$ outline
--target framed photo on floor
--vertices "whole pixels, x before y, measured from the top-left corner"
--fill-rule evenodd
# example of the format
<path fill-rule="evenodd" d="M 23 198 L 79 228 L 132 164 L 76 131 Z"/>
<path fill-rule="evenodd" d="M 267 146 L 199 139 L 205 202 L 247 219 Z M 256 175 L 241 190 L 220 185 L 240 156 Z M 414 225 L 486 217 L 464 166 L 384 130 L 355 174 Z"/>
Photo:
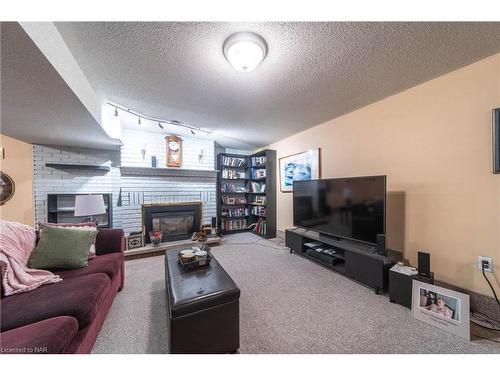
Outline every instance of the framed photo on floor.
<path fill-rule="evenodd" d="M 280 183 L 280 190 L 283 192 L 293 192 L 293 181 L 299 181 L 319 179 L 320 177 L 320 148 L 315 149 L 287 156 L 279 159 Z"/>
<path fill-rule="evenodd" d="M 412 308 L 411 313 L 414 318 L 422 321 L 433 326 L 461 337 L 470 341 L 470 324 L 469 295 L 415 280 L 413 280 L 412 299 Z"/>

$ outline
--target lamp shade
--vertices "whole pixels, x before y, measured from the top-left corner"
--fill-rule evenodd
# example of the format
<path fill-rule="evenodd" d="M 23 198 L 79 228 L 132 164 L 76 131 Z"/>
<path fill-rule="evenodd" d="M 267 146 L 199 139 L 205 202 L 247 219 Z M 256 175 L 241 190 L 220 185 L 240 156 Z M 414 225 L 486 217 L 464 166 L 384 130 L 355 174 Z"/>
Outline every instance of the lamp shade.
<path fill-rule="evenodd" d="M 77 195 L 75 199 L 75 207 L 74 216 L 90 216 L 102 214 L 106 213 L 106 208 L 105 208 L 103 195 Z"/>

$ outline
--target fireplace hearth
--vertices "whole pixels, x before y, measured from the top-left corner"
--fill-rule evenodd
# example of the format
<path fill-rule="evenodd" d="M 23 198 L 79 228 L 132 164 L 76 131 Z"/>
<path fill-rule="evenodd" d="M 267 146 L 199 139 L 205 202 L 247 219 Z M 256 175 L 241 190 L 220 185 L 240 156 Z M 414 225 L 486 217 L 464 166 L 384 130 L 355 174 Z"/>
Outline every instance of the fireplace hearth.
<path fill-rule="evenodd" d="M 143 233 L 146 243 L 150 243 L 149 234 L 150 231 L 158 231 L 162 232 L 162 242 L 167 242 L 187 239 L 191 238 L 193 232 L 198 232 L 201 227 L 202 206 L 201 202 L 190 202 L 186 203 L 152 204 L 142 205 L 142 215 Z"/>

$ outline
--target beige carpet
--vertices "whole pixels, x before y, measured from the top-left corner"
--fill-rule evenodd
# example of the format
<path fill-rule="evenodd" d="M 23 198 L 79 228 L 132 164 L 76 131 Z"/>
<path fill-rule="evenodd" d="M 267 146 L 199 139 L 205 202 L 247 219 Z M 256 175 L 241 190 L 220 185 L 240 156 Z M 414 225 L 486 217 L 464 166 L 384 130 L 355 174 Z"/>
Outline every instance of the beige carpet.
<path fill-rule="evenodd" d="M 276 241 L 266 241 L 250 233 L 243 233 L 224 237 L 224 245 L 213 248 L 213 253 L 241 289 L 240 312 L 240 326 L 241 353 L 500 353 L 500 345 L 486 340 L 466 341 L 411 318 L 409 309 L 390 303 L 387 296 L 377 295 L 371 290 L 343 276 L 322 267 L 310 261 L 291 254 Z M 94 347 L 93 353 L 166 353 L 166 318 L 164 274 L 164 258 L 160 256 L 126 262 L 125 289 L 118 294 Z"/>

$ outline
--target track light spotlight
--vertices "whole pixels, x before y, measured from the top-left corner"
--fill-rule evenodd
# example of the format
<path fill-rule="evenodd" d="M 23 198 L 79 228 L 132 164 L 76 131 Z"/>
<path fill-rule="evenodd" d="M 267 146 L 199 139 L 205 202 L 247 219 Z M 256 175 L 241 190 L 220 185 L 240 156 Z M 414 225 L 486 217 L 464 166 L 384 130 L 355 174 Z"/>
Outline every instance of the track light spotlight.
<path fill-rule="evenodd" d="M 164 129 L 164 126 L 160 123 L 162 122 L 158 122 L 158 126 L 162 129 Z"/>
<path fill-rule="evenodd" d="M 114 116 L 117 117 L 118 117 L 118 109 L 119 108 L 115 107 Z"/>
<path fill-rule="evenodd" d="M 141 118 L 139 115 L 138 120 L 138 125 L 141 125 Z"/>
<path fill-rule="evenodd" d="M 190 131 L 192 135 L 195 135 L 196 134 L 192 128 Z"/>

